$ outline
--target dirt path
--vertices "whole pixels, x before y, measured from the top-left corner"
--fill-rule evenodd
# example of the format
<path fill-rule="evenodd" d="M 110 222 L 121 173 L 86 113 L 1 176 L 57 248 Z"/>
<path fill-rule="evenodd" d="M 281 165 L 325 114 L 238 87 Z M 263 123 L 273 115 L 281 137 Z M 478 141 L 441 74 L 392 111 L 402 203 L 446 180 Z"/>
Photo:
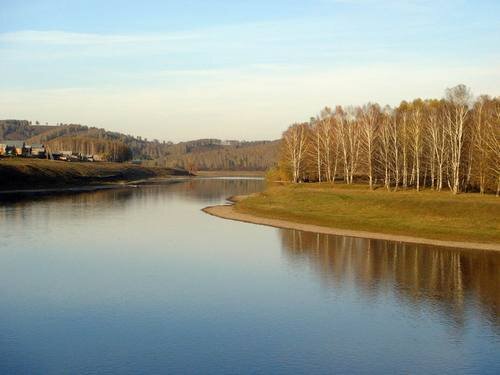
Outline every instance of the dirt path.
<path fill-rule="evenodd" d="M 487 244 L 468 242 L 448 241 L 428 239 L 401 235 L 394 235 L 361 231 L 339 229 L 314 225 L 297 223 L 283 220 L 266 218 L 238 212 L 234 209 L 233 205 L 219 205 L 204 208 L 203 211 L 211 215 L 226 219 L 268 226 L 287 229 L 293 229 L 311 232 L 326 234 L 366 238 L 399 242 L 403 242 L 436 246 L 452 247 L 457 248 L 464 249 L 487 250 L 500 251 L 500 245 L 496 244 Z M 240 197 L 235 197 L 234 202 L 242 198 Z"/>

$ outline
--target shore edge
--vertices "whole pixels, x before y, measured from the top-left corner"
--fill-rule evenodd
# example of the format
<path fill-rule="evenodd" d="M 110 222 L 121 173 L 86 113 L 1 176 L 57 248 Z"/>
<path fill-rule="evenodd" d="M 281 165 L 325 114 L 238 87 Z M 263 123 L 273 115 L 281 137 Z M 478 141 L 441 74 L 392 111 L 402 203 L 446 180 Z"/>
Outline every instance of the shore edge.
<path fill-rule="evenodd" d="M 248 223 L 267 226 L 284 229 L 292 229 L 317 233 L 343 236 L 400 242 L 463 249 L 495 251 L 500 251 L 500 245 L 492 244 L 470 242 L 452 241 L 439 240 L 400 235 L 394 235 L 381 233 L 341 229 L 315 225 L 294 222 L 278 219 L 272 219 L 239 212 L 234 209 L 234 202 L 241 200 L 245 196 L 228 197 L 228 201 L 233 202 L 232 204 L 209 206 L 202 209 L 203 212 L 220 218 Z"/>

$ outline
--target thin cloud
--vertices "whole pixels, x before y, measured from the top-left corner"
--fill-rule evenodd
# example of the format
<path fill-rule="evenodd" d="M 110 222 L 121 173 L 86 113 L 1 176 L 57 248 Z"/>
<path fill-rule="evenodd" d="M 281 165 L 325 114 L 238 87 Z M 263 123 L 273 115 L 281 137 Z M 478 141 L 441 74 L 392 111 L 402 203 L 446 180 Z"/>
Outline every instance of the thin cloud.
<path fill-rule="evenodd" d="M 394 105 L 403 99 L 411 99 L 417 97 L 441 97 L 445 88 L 462 82 L 470 86 L 476 95 L 483 93 L 499 95 L 497 82 L 500 78 L 498 71 L 494 69 L 496 60 L 477 66 L 469 67 L 447 61 L 445 66 L 436 67 L 431 64 L 376 64 L 328 69 L 299 69 L 283 67 L 278 73 L 272 69 L 266 72 L 225 70 L 206 72 L 207 76 L 203 77 L 196 71 L 191 72 L 195 79 L 175 85 L 133 87 L 117 86 L 105 88 L 80 88 L 44 90 L 13 90 L 0 92 L 1 118 L 18 118 L 54 122 L 78 122 L 133 133 L 140 127 L 141 135 L 151 137 L 186 139 L 207 136 L 226 138 L 243 137 L 249 139 L 277 138 L 285 126 L 296 121 L 307 120 L 309 116 L 314 115 L 324 106 L 360 104 L 370 101 Z"/>
<path fill-rule="evenodd" d="M 463 5 L 467 0 L 322 0 L 323 3 L 350 5 L 358 7 L 368 6 L 371 7 L 385 8 L 390 7 L 410 12 L 416 12 L 429 11 L 438 7 L 455 7 Z"/>
<path fill-rule="evenodd" d="M 169 41 L 177 41 L 197 39 L 199 35 L 192 33 L 168 33 L 146 34 L 106 34 L 84 33 L 76 33 L 60 31 L 46 31 L 27 30 L 23 31 L 11 32 L 0 34 L 0 43 L 39 43 L 55 45 L 95 45 L 118 44 L 132 44 L 153 43 Z"/>

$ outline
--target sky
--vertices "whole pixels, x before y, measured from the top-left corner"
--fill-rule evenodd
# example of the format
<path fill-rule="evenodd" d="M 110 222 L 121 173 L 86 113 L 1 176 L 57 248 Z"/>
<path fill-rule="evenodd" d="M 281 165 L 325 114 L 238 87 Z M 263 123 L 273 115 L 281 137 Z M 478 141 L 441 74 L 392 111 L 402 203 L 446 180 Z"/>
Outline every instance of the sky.
<path fill-rule="evenodd" d="M 193 0 L 173 1 L 81 0 L 65 1 L 45 0 L 0 0 L 0 117 L 54 123 L 80 123 L 153 139 L 179 141 L 206 137 L 243 140 L 276 139 L 289 124 L 308 120 L 326 106 L 363 104 L 369 101 L 392 105 L 415 98 L 442 97 L 445 89 L 461 83 L 468 85 L 475 94 L 500 95 L 500 0 L 323 0 L 251 1 Z"/>

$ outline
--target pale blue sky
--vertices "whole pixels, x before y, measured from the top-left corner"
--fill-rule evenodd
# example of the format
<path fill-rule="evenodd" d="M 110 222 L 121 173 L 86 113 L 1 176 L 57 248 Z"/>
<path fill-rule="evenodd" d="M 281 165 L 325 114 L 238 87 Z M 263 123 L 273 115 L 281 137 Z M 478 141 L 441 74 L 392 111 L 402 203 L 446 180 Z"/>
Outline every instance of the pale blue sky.
<path fill-rule="evenodd" d="M 440 97 L 446 87 L 461 83 L 469 85 L 476 94 L 500 95 L 500 1 L 420 0 L 212 1 L 34 1 L 0 0 L 0 118 L 23 118 L 42 121 L 83 123 L 148 137 L 175 141 L 203 137 L 247 139 L 276 139 L 289 123 L 308 119 L 326 105 L 361 104 L 369 100 L 392 104 L 415 97 Z"/>

